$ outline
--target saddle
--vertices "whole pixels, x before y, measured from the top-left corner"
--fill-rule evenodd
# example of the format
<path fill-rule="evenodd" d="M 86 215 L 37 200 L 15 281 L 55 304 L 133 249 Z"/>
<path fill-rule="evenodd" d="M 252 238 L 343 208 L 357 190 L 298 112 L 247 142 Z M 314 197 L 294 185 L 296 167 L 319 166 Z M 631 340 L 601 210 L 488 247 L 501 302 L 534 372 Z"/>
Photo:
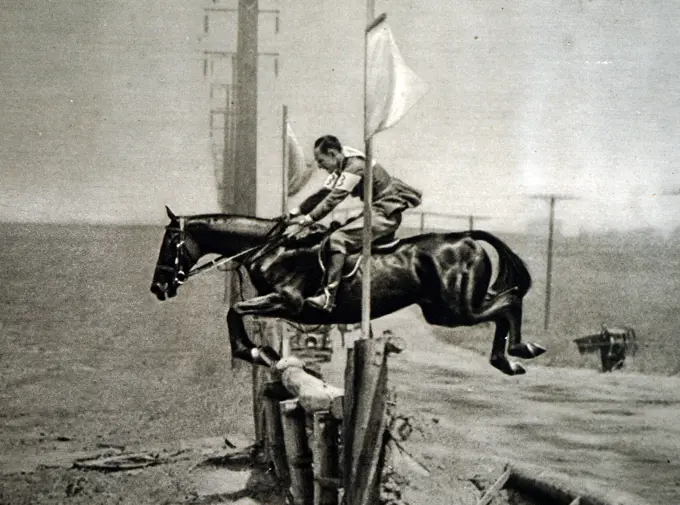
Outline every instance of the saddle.
<path fill-rule="evenodd" d="M 371 245 L 371 255 L 378 253 L 383 254 L 393 252 L 399 245 L 402 239 L 396 238 L 394 233 L 375 240 Z M 362 259 L 362 250 L 351 253 L 346 256 L 342 279 L 345 280 L 352 278 L 358 271 L 361 265 Z M 323 255 L 325 254 L 326 248 L 322 246 L 319 250 L 319 259 L 322 269 L 324 269 Z"/>

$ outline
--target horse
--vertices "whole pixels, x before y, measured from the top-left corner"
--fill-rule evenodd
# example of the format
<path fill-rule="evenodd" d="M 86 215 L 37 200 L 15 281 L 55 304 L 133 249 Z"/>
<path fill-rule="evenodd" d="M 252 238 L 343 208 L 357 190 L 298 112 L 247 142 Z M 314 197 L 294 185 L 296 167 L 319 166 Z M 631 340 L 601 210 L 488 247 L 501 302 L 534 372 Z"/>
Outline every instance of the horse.
<path fill-rule="evenodd" d="M 219 254 L 221 259 L 246 270 L 258 296 L 237 302 L 228 309 L 227 320 L 232 356 L 258 365 L 273 366 L 281 358 L 273 348 L 254 345 L 247 334 L 244 323 L 244 316 L 279 318 L 305 325 L 326 324 L 355 324 L 361 322 L 363 266 L 360 253 L 348 256 L 333 312 L 327 313 L 304 303 L 304 299 L 316 293 L 322 284 L 324 272 L 320 257 L 323 240 L 329 233 L 328 227 L 316 223 L 299 237 L 285 239 L 282 233 L 286 223 L 281 219 L 269 219 L 229 214 L 206 214 L 177 216 L 166 206 L 170 222 L 165 229 L 150 289 L 160 301 L 176 296 L 179 287 L 192 275 L 216 263 L 197 263 L 206 254 Z M 491 365 L 507 375 L 518 375 L 527 372 L 523 366 L 505 355 L 526 359 L 537 357 L 546 351 L 539 344 L 521 341 L 522 301 L 531 286 L 531 277 L 525 264 L 500 238 L 481 230 L 421 234 L 373 246 L 370 262 L 371 273 L 370 318 L 376 319 L 417 303 L 428 324 L 448 327 L 471 326 L 487 322 L 496 323 L 490 358 Z M 492 286 L 492 263 L 481 242 L 491 245 L 498 255 L 497 270 Z"/>

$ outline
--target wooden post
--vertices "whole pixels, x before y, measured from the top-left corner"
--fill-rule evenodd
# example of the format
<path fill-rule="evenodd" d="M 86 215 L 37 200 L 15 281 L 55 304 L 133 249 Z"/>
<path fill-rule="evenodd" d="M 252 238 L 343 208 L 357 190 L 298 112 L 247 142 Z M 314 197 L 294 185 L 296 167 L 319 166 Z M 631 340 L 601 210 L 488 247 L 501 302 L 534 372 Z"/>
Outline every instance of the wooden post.
<path fill-rule="evenodd" d="M 425 212 L 421 212 L 420 215 L 420 233 L 423 233 L 425 228 Z"/>
<path fill-rule="evenodd" d="M 345 496 L 349 494 L 351 480 L 352 466 L 353 427 L 351 423 L 353 416 L 354 399 L 355 395 L 354 360 L 354 348 L 350 346 L 347 350 L 347 356 L 345 370 L 344 385 L 343 420 L 342 471 Z"/>
<path fill-rule="evenodd" d="M 266 422 L 262 395 L 264 384 L 268 378 L 265 367 L 253 365 L 251 375 L 252 381 L 253 410 L 255 441 L 256 445 L 261 445 L 266 452 Z M 251 321 L 250 328 L 250 335 L 256 345 L 266 345 L 266 339 L 264 322 L 258 318 Z"/>
<path fill-rule="evenodd" d="M 314 441 L 313 448 L 314 490 L 314 505 L 337 505 L 340 483 L 338 478 L 339 466 L 338 441 L 338 421 L 327 411 L 315 412 L 313 417 L 314 423 L 313 433 Z"/>
<path fill-rule="evenodd" d="M 294 505 L 313 505 L 314 486 L 313 484 L 312 457 L 308 442 L 306 431 L 306 415 L 296 399 L 280 402 L 282 424 L 290 477 L 290 494 Z"/>
<path fill-rule="evenodd" d="M 474 227 L 474 217 L 473 215 L 469 215 L 469 230 L 472 231 Z"/>
<path fill-rule="evenodd" d="M 387 389 L 387 374 L 385 340 L 381 339 L 363 339 L 355 342 L 354 357 L 353 385 L 352 396 L 357 402 L 351 408 L 351 416 L 344 415 L 349 429 L 352 430 L 351 443 L 345 439 L 345 458 L 351 461 L 345 463 L 345 468 L 349 467 L 349 475 L 345 475 L 345 502 L 349 505 L 371 505 L 378 502 L 380 480 L 382 469 L 380 464 L 383 452 L 383 434 L 386 427 Z"/>
<path fill-rule="evenodd" d="M 290 475 L 286 453 L 280 405 L 280 401 L 276 399 L 266 397 L 263 399 L 266 417 L 267 441 L 269 449 L 269 456 L 274 468 L 276 475 L 280 482 L 286 486 L 290 486 Z"/>

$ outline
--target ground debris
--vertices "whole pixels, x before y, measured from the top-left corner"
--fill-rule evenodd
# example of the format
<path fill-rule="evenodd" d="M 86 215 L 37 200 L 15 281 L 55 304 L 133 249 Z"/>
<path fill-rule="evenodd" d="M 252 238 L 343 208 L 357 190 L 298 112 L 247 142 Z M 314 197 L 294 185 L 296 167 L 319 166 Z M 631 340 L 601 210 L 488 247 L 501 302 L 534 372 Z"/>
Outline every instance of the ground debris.
<path fill-rule="evenodd" d="M 169 453 L 149 452 L 142 452 L 99 457 L 94 459 L 77 459 L 73 464 L 73 468 L 88 470 L 94 470 L 106 472 L 110 472 L 125 471 L 163 464 L 172 463 L 182 459 L 189 459 L 186 455 L 187 451 L 183 449 Z"/>

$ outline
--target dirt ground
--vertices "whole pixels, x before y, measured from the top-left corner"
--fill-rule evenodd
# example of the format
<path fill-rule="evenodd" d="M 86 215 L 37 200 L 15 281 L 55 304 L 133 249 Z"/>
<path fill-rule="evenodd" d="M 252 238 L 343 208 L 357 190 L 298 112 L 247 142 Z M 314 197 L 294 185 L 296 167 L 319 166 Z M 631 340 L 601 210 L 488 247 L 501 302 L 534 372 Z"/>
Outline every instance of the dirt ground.
<path fill-rule="evenodd" d="M 676 424 L 680 380 L 622 373 L 604 374 L 587 370 L 553 369 L 530 363 L 527 376 L 507 378 L 491 368 L 480 355 L 438 342 L 416 313 L 407 310 L 375 322 L 377 333 L 388 327 L 408 341 L 405 353 L 390 358 L 390 385 L 396 389 L 398 412 L 412 418 L 414 431 L 405 445 L 409 452 L 431 472 L 429 478 L 410 473 L 408 465 L 396 469 L 411 478 L 403 498 L 414 504 L 474 503 L 483 489 L 499 476 L 505 463 L 514 462 L 551 469 L 573 477 L 575 483 L 584 482 L 634 493 L 652 502 L 671 503 L 680 501 L 680 429 Z M 129 445 L 120 440 L 125 452 L 152 454 L 170 462 L 132 471 L 109 473 L 71 468 L 75 460 L 118 448 L 81 432 L 76 422 L 71 429 L 74 437 L 52 435 L 26 427 L 19 442 L 4 442 L 0 458 L 0 504 L 59 504 L 160 503 L 164 504 L 245 503 L 281 503 L 283 494 L 264 467 L 256 468 L 242 462 L 216 465 L 206 463 L 248 445 L 248 429 L 238 430 L 225 437 L 169 440 L 163 443 L 144 443 L 142 436 Z M 342 385 L 344 351 L 337 343 L 333 362 L 323 367 L 329 382 Z M 504 494 L 494 504 L 518 503 Z"/>
<path fill-rule="evenodd" d="M 219 465 L 203 465 L 253 441 L 251 371 L 247 366 L 231 368 L 224 313 L 223 276 L 217 274 L 194 278 L 172 302 L 159 303 L 147 292 L 161 233 L 154 229 L 4 225 L 5 246 L 0 253 L 0 317 L 0 504 L 128 504 L 281 503 L 282 497 L 266 471 L 240 461 Z M 405 499 L 415 505 L 474 503 L 482 488 L 498 477 L 507 461 L 549 469 L 571 476 L 576 483 L 588 482 L 638 495 L 654 503 L 680 503 L 680 434 L 677 422 L 679 378 L 623 372 L 605 374 L 585 369 L 547 367 L 553 350 L 529 364 L 526 376 L 507 377 L 489 366 L 484 355 L 455 346 L 456 335 L 469 340 L 471 330 L 481 335 L 483 328 L 457 330 L 442 343 L 416 310 L 409 309 L 374 322 L 377 334 L 387 327 L 408 342 L 406 351 L 390 360 L 390 385 L 396 389 L 398 412 L 412 418 L 415 430 L 405 445 L 410 453 L 430 470 L 429 478 L 412 475 Z M 157 465 L 138 470 L 110 473 L 72 468 L 76 459 L 119 451 L 157 455 Z M 341 387 L 344 355 L 336 335 L 334 361 L 323 368 L 330 382 Z M 492 328 L 479 341 L 491 346 Z M 518 503 L 507 496 L 493 504 Z"/>

